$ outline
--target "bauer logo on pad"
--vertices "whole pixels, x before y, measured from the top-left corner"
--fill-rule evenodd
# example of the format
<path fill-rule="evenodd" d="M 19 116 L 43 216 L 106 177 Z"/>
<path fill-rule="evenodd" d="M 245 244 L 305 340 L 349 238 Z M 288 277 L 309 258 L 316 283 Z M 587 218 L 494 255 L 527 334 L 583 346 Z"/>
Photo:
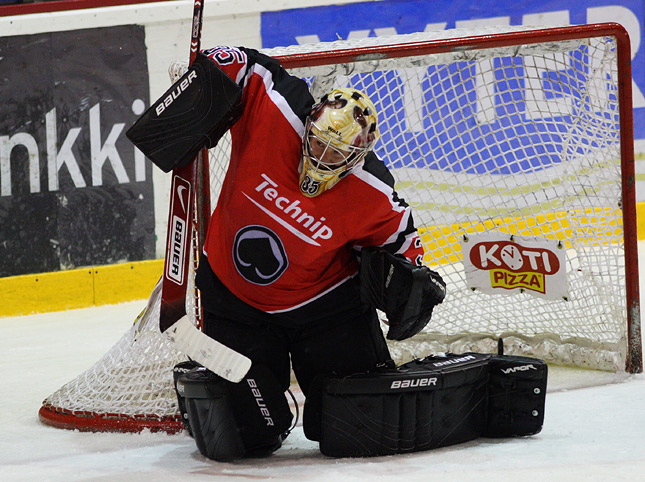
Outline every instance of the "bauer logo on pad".
<path fill-rule="evenodd" d="M 469 235 L 461 240 L 464 265 L 468 287 L 474 290 L 490 294 L 510 294 L 516 292 L 528 293 L 538 297 L 552 300 L 567 298 L 566 268 L 565 251 L 562 243 L 557 240 L 520 237 L 498 232 L 489 232 L 475 235 Z"/>

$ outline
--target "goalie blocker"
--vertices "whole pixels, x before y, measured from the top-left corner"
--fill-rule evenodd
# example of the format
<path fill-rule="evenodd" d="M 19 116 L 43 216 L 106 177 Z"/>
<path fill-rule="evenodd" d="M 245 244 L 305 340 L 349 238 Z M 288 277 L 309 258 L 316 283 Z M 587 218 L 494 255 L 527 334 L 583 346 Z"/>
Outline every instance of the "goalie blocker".
<path fill-rule="evenodd" d="M 376 373 L 328 379 L 324 385 L 322 432 L 319 448 L 324 455 L 334 457 L 358 457 L 388 455 L 426 450 L 464 442 L 480 437 L 509 437 L 531 435 L 539 432 L 543 425 L 547 375 L 547 366 L 542 360 L 526 357 L 468 353 L 461 355 L 433 356 L 407 363 L 398 368 Z"/>
<path fill-rule="evenodd" d="M 149 108 L 141 116 L 126 133 L 127 138 L 156 165 L 165 172 L 169 172 L 176 168 L 186 165 L 192 161 L 202 148 L 213 148 L 221 137 L 234 123 L 238 116 L 241 103 L 242 89 L 206 56 L 200 53 L 184 75 Z"/>

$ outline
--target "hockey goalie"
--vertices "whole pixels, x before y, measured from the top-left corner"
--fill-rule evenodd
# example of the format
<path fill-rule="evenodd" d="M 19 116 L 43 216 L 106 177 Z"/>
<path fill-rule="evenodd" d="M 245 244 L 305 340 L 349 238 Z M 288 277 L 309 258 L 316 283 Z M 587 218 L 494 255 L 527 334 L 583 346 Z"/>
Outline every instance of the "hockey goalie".
<path fill-rule="evenodd" d="M 388 321 L 387 339 L 404 340 L 416 334 L 431 321 L 432 309 L 444 299 L 446 287 L 440 275 L 422 264 L 424 254 L 409 205 L 397 195 L 391 174 L 372 149 L 379 138 L 378 111 L 365 93 L 350 88 L 338 88 L 315 101 L 304 81 L 288 74 L 277 61 L 249 48 L 219 47 L 201 52 L 183 77 L 136 122 L 127 135 L 157 166 L 167 172 L 191 161 L 200 149 L 213 147 L 229 129 L 233 143 L 230 165 L 208 229 L 195 282 L 202 297 L 204 333 L 249 358 L 253 367 L 239 383 L 232 383 L 191 361 L 175 366 L 175 385 L 185 424 L 203 456 L 219 461 L 270 455 L 280 447 L 294 422 L 286 397 L 292 370 L 305 398 L 303 426 L 306 437 L 319 442 L 322 453 L 331 456 L 371 456 L 424 450 L 484 436 L 516 436 L 537 433 L 542 426 L 547 365 L 536 359 L 472 353 L 429 358 L 394 366 L 376 311 L 384 312 Z"/>

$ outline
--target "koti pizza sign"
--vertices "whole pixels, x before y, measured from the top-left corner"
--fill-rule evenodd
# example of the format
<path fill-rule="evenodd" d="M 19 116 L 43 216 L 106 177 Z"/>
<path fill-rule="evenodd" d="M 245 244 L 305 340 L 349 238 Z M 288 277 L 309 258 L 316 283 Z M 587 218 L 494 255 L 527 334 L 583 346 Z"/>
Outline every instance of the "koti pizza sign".
<path fill-rule="evenodd" d="M 542 238 L 530 238 L 513 236 L 503 233 L 491 232 L 463 238 L 461 242 L 465 272 L 469 288 L 491 294 L 508 294 L 516 292 L 523 292 L 547 299 L 561 299 L 567 297 L 565 251 L 559 241 Z"/>

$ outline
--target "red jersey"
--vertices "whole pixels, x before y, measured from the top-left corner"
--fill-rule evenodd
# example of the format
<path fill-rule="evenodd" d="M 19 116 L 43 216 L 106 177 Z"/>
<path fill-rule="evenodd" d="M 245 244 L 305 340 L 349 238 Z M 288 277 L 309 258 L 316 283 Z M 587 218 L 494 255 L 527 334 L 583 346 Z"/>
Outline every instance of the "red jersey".
<path fill-rule="evenodd" d="M 408 205 L 393 190 L 393 178 L 383 163 L 371 152 L 361 164 L 329 190 L 311 199 L 300 192 L 298 169 L 301 157 L 305 121 L 314 102 L 304 81 L 289 75 L 275 60 L 250 49 L 219 47 L 203 52 L 244 89 L 241 116 L 231 129 L 232 147 L 230 163 L 208 230 L 204 250 L 212 270 L 230 291 L 249 305 L 269 313 L 290 310 L 316 299 L 358 272 L 356 253 L 364 246 L 382 246 L 392 253 L 400 253 L 417 264 L 421 263 L 423 252 Z"/>

